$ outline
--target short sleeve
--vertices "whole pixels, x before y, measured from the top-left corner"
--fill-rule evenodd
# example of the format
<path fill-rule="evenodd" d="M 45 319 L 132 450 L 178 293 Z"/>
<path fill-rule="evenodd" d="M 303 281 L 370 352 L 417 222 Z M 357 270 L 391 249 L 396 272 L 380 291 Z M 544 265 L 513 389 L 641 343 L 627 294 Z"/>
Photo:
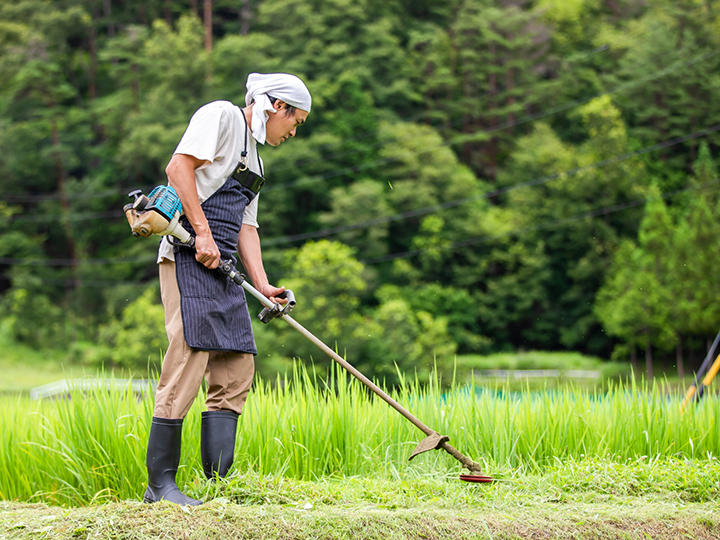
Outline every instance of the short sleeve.
<path fill-rule="evenodd" d="M 246 206 L 243 217 L 243 225 L 249 225 L 258 228 L 257 215 L 258 203 L 259 195 L 256 195 L 250 203 Z"/>
<path fill-rule="evenodd" d="M 192 117 L 187 128 L 174 153 L 191 155 L 200 160 L 212 162 L 217 158 L 217 151 L 226 135 L 228 122 L 225 116 L 225 110 L 221 102 L 212 102 L 198 109 Z"/>

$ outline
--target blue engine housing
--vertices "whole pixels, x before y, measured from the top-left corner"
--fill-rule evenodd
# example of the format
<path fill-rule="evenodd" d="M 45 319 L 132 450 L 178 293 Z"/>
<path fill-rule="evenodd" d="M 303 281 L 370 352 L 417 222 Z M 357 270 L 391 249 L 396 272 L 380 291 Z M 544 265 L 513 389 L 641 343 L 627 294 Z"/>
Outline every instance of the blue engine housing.
<path fill-rule="evenodd" d="M 150 193 L 148 197 L 149 201 L 145 209 L 148 210 L 155 210 L 165 217 L 170 222 L 176 214 L 182 212 L 182 205 L 179 197 L 176 191 L 170 186 L 156 186 Z"/>

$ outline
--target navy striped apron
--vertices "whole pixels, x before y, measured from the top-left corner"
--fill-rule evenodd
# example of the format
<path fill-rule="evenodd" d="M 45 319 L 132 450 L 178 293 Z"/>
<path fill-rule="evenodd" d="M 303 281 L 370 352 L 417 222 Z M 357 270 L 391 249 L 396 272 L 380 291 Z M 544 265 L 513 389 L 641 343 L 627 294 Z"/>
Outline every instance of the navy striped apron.
<path fill-rule="evenodd" d="M 190 347 L 206 351 L 230 351 L 257 354 L 247 303 L 243 289 L 232 281 L 215 270 L 210 270 L 195 260 L 195 251 L 178 246 L 174 247 L 177 280 L 181 298 L 181 309 L 185 340 Z M 238 237 L 245 208 L 255 194 L 240 184 L 236 179 L 229 177 L 223 186 L 201 204 L 214 239 L 223 259 L 231 259 L 236 262 L 234 255 L 237 249 Z M 193 234 L 195 233 L 184 215 L 182 219 L 183 226 Z"/>

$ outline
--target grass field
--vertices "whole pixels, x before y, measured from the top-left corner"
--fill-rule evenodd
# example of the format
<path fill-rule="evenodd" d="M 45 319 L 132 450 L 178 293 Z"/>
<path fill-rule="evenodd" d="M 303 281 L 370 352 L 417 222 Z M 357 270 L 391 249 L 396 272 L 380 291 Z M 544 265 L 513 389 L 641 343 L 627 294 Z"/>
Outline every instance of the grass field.
<path fill-rule="evenodd" d="M 70 367 L 66 360 L 66 353 L 58 350 L 47 350 L 39 351 L 31 347 L 15 343 L 10 338 L 7 332 L 0 326 L 0 371 L 2 375 L 0 379 L 0 395 L 29 391 L 31 388 L 69 377 L 82 374 L 82 370 L 77 367 Z"/>
<path fill-rule="evenodd" d="M 146 481 L 145 448 L 152 412 L 152 395 L 101 389 L 73 393 L 70 399 L 33 401 L 24 393 L 0 397 L 0 502 L 0 539 L 105 538 L 142 540 L 152 538 L 626 538 L 720 538 L 720 429 L 720 400 L 713 395 L 681 414 L 678 391 L 665 383 L 611 384 L 606 392 L 565 384 L 551 391 L 515 390 L 458 385 L 448 391 L 436 382 L 425 387 L 406 380 L 394 397 L 431 427 L 450 436 L 452 445 L 484 466 L 499 481 L 485 485 L 459 482 L 460 465 L 441 451 L 423 454 L 410 463 L 407 458 L 423 434 L 342 372 L 326 380 L 317 378 L 298 365 L 290 378 L 256 384 L 240 421 L 235 464 L 228 479 L 217 483 L 206 482 L 200 468 L 199 435 L 201 400 L 196 401 L 185 423 L 183 453 L 178 482 L 188 494 L 208 502 L 195 510 L 164 504 L 148 506 L 139 503 Z"/>
<path fill-rule="evenodd" d="M 621 464 L 643 460 L 675 460 L 713 464 L 720 453 L 720 400 L 712 396 L 681 414 L 678 395 L 667 394 L 663 385 L 617 385 L 604 394 L 569 387 L 553 392 L 505 392 L 461 386 L 446 392 L 436 385 L 423 386 L 406 381 L 394 397 L 435 430 L 449 436 L 454 446 L 502 477 L 522 468 L 534 474 L 558 463 L 596 461 Z M 409 464 L 406 460 L 423 434 L 345 373 L 337 373 L 328 381 L 317 379 L 299 366 L 290 379 L 255 385 L 241 420 L 236 450 L 236 469 L 305 480 L 332 477 L 366 476 L 384 480 L 401 480 L 414 471 L 433 473 L 458 470 L 458 463 L 443 452 L 425 453 Z M 139 498 L 145 482 L 144 453 L 152 412 L 152 396 L 98 388 L 86 394 L 75 392 L 71 399 L 34 401 L 22 396 L 0 398 L 0 499 L 75 505 Z M 191 484 L 199 480 L 199 432 L 201 400 L 196 401 L 185 423 L 181 483 Z M 690 468 L 678 482 L 694 486 Z M 717 494 L 717 481 L 708 487 Z M 710 470 L 718 477 L 714 464 Z"/>
<path fill-rule="evenodd" d="M 500 353 L 483 356 L 477 355 L 461 355 L 456 357 L 454 367 L 456 379 L 461 383 L 472 383 L 478 386 L 494 387 L 500 385 L 513 391 L 529 388 L 541 390 L 558 388 L 567 383 L 590 390 L 605 388 L 609 381 L 630 377 L 631 373 L 629 364 L 610 362 L 575 352 L 559 351 L 529 351 L 512 353 Z M 28 394 L 35 387 L 65 379 L 97 376 L 98 368 L 86 366 L 72 360 L 70 352 L 59 349 L 39 349 L 13 341 L 6 329 L 0 325 L 0 370 L 4 374 L 0 381 L 0 395 Z M 483 374 L 500 370 L 537 370 L 558 371 L 558 376 L 530 377 L 487 376 Z M 102 371 L 106 375 L 121 378 L 147 378 L 152 376 L 145 368 L 130 372 L 108 367 Z M 267 364 L 260 370 L 266 378 L 275 378 L 277 369 L 285 371 L 286 364 Z M 595 374 L 597 378 L 572 377 L 572 372 L 580 371 Z M 677 386 L 685 387 L 693 380 L 689 377 L 684 381 L 675 382 Z M 445 373 L 443 384 L 449 384 L 454 373 Z M 675 381 L 673 374 L 669 374 L 669 381 Z"/>

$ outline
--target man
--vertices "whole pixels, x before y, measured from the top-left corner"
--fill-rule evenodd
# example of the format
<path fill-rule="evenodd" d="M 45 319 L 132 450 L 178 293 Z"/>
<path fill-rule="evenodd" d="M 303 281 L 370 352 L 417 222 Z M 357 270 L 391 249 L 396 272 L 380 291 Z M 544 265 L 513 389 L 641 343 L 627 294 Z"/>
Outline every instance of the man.
<path fill-rule="evenodd" d="M 262 262 L 257 219 L 257 192 L 262 184 L 263 170 L 256 143 L 277 146 L 295 135 L 298 126 L 304 122 L 311 108 L 311 96 L 305 84 L 292 74 L 253 74 L 247 79 L 246 107 L 242 109 L 226 101 L 213 102 L 202 107 L 194 114 L 166 169 L 169 183 L 178 193 L 184 210 L 183 224 L 195 237 L 195 251 L 172 246 L 165 237 L 160 245 L 158 259 L 162 300 L 169 343 L 156 393 L 154 413 L 147 450 L 148 486 L 144 498 L 145 502 L 168 501 L 184 505 L 199 505 L 201 501 L 188 497 L 179 490 L 175 478 L 180 459 L 182 424 L 200 388 L 204 376 L 208 382 L 207 411 L 202 414 L 201 453 L 205 475 L 225 477 L 232 463 L 237 423 L 252 383 L 256 350 L 244 290 L 214 270 L 222 259 L 231 258 L 236 250 L 253 286 L 273 301 L 285 302 L 277 298 L 285 290 L 269 284 Z"/>

